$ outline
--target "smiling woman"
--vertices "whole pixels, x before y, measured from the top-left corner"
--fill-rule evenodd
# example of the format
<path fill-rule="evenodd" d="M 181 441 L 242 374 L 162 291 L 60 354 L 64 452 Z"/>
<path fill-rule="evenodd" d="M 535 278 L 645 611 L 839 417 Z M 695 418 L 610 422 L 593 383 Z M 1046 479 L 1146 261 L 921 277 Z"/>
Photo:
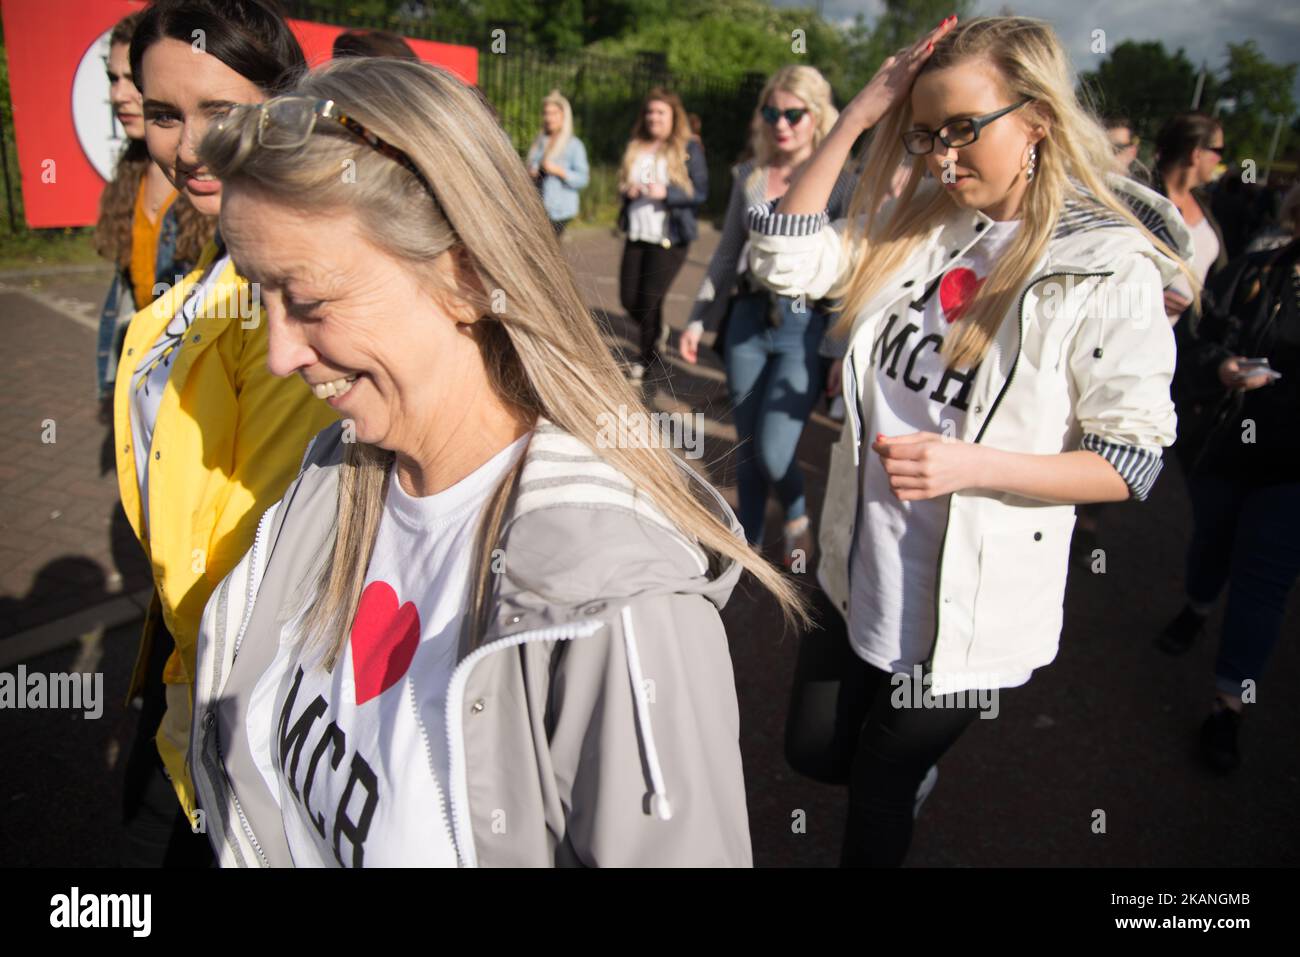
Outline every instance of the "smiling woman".
<path fill-rule="evenodd" d="M 192 834 L 188 818 L 197 808 L 186 760 L 199 614 L 212 589 L 250 545 L 259 515 L 278 498 L 297 468 L 309 438 L 335 415 L 299 381 L 275 378 L 266 368 L 268 333 L 254 290 L 237 274 L 219 233 L 203 252 L 194 271 L 129 322 L 117 372 L 113 407 L 118 479 L 123 508 L 152 564 L 156 595 L 146 623 L 130 694 L 143 694 L 144 708 L 128 765 L 124 809 L 127 828 L 126 861 L 133 864 L 194 863 L 211 860 L 206 844 Z M 159 0 L 143 12 L 131 40 L 129 66 L 143 99 L 144 134 L 152 162 L 191 205 L 211 223 L 221 208 L 221 187 L 194 152 L 207 126 L 237 103 L 257 103 L 300 74 L 306 61 L 281 16 L 259 0 Z"/>
<path fill-rule="evenodd" d="M 246 557 L 212 596 L 203 620 L 192 756 L 204 807 L 231 825 L 208 828 L 222 862 L 311 865 L 750 865 L 733 674 L 720 613 L 743 569 L 753 573 L 795 619 L 802 608 L 792 588 L 744 542 L 727 503 L 667 449 L 634 428 L 648 417 L 639 396 L 623 379 L 576 287 L 529 175 L 479 95 L 443 69 L 385 58 L 333 63 L 303 80 L 295 94 L 234 111 L 210 131 L 199 152 L 224 183 L 223 229 L 239 267 L 264 285 L 273 373 L 309 382 L 346 419 L 318 435 L 299 479 L 270 516 Z"/>

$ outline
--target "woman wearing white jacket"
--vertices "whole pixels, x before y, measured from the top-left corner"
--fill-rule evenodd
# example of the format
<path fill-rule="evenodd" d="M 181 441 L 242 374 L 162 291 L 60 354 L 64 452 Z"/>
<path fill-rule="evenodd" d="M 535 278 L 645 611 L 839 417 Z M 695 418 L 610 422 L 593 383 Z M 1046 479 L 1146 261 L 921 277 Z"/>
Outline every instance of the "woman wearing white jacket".
<path fill-rule="evenodd" d="M 787 730 L 787 755 L 796 769 L 825 780 L 850 780 L 850 805 L 843 855 L 845 865 L 898 865 L 908 850 L 918 790 L 935 762 L 953 743 L 998 690 L 1022 685 L 1057 653 L 1074 504 L 1146 498 L 1174 436 L 1175 417 L 1169 395 L 1175 344 L 1162 307 L 1162 287 L 1182 267 L 1173 248 L 1187 246 L 1186 229 L 1154 193 L 1105 178 L 1111 152 L 1102 127 L 1076 102 L 1067 56 L 1048 25 L 1022 17 L 983 18 L 958 26 L 954 17 L 887 62 L 850 105 L 778 205 L 752 209 L 750 267 L 777 294 L 843 298 L 838 334 L 848 337 L 841 373 L 848 418 L 832 456 L 820 530 L 823 629 L 804 637 Z M 828 224 L 825 203 L 857 137 L 874 128 L 868 163 L 847 219 Z M 897 201 L 881 204 L 898 164 L 911 160 L 911 175 Z"/>

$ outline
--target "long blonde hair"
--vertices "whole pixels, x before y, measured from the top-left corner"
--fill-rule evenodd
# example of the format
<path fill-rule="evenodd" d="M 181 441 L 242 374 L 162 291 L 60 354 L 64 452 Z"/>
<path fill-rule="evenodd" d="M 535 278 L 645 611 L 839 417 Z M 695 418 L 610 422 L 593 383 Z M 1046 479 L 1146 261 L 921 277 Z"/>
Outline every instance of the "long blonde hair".
<path fill-rule="evenodd" d="M 562 119 L 560 130 L 550 137 L 548 143 L 544 123 L 530 148 L 528 155 L 546 141 L 545 150 L 540 157 L 538 163 L 553 161 L 561 154 L 573 135 L 573 117 L 571 104 L 557 89 L 553 89 L 542 100 L 542 110 L 550 103 L 561 109 Z"/>
<path fill-rule="evenodd" d="M 371 241 L 433 284 L 434 260 L 448 252 L 462 253 L 482 288 L 451 291 L 484 317 L 473 325 L 491 385 L 503 402 L 530 417 L 543 416 L 587 444 L 657 506 L 678 529 L 695 538 L 711 557 L 736 560 L 778 598 L 788 621 L 806 620 L 796 589 L 697 499 L 674 455 L 629 431 L 618 443 L 600 442 L 601 422 L 637 419 L 618 410 L 645 410 L 641 396 L 626 383 L 581 296 L 522 162 L 478 94 L 446 71 L 426 64 L 390 59 L 333 61 L 300 81 L 297 93 L 335 101 L 343 111 L 407 154 L 436 191 L 436 204 L 407 169 L 332 123 L 322 122 L 299 150 L 257 149 L 257 111 L 239 111 L 207 133 L 200 154 L 224 183 L 245 183 L 303 211 L 351 211 Z M 304 631 L 326 649 L 326 665 L 331 668 L 347 638 L 358 603 L 382 513 L 385 481 L 393 461 L 393 453 L 357 441 L 347 446 L 340 474 L 335 537 L 320 573 Z M 481 640 L 492 611 L 491 552 L 500 537 L 508 500 L 524 460 L 521 456 L 489 500 L 479 529 L 468 626 L 473 644 Z"/>
<path fill-rule="evenodd" d="M 651 90 L 644 99 L 620 165 L 619 184 L 624 186 L 632 184 L 635 174 L 635 166 L 640 154 L 653 140 L 647 130 L 645 118 L 646 107 L 652 102 L 662 102 L 668 105 L 673 113 L 672 131 L 663 148 L 669 182 L 684 190 L 688 196 L 693 195 L 694 188 L 687 169 L 687 145 L 693 136 L 687 113 L 680 98 L 677 94 L 657 86 Z"/>
<path fill-rule="evenodd" d="M 771 95 L 778 90 L 798 97 L 812 114 L 815 125 L 811 148 L 816 149 L 830 132 L 838 118 L 838 112 L 832 101 L 831 85 L 817 69 L 804 65 L 788 65 L 780 69 L 770 77 L 762 89 L 752 116 L 750 126 L 750 151 L 754 158 L 754 169 L 750 175 L 750 182 L 763 175 L 777 152 L 772 135 L 773 127 L 764 120 L 761 112 Z"/>
<path fill-rule="evenodd" d="M 1072 71 L 1060 41 L 1046 21 L 1022 17 L 983 17 L 960 24 L 939 40 L 920 73 L 944 69 L 972 59 L 987 59 L 1002 77 L 1011 101 L 1033 100 L 1022 110 L 1043 120 L 1048 132 L 1037 145 L 1036 173 L 1026 189 L 1021 208 L 1022 226 L 944 342 L 942 352 L 949 367 L 974 365 L 983 359 L 998 329 L 1045 252 L 1067 199 L 1098 203 L 1138 230 L 1187 274 L 1195 289 L 1199 287 L 1176 253 L 1144 227 L 1104 182 L 1114 155 L 1100 120 L 1075 97 Z M 854 265 L 835 293 L 844 299 L 837 331 L 842 336 L 867 302 L 890 282 L 940 221 L 952 214 L 952 202 L 942 190 L 925 202 L 913 202 L 925 173 L 923 158 L 907 155 L 900 134 L 911 127 L 910 98 L 906 97 L 877 124 L 863 175 L 850 204 L 847 248 L 854 250 Z M 911 161 L 911 174 L 887 218 L 877 215 L 900 163 Z"/>

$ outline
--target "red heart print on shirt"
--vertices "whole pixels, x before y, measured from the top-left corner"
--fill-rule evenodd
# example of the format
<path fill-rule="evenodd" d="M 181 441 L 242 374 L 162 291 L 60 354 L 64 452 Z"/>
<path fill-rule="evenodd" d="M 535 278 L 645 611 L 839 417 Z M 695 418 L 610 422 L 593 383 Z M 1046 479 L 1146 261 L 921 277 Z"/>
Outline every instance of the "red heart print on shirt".
<path fill-rule="evenodd" d="M 411 602 L 399 605 L 395 590 L 386 582 L 376 580 L 367 585 L 360 600 L 350 635 L 352 650 L 356 705 L 360 705 L 382 693 L 399 681 L 409 668 L 420 639 L 420 622 L 417 607 Z"/>
<path fill-rule="evenodd" d="M 940 303 L 947 322 L 951 323 L 959 319 L 985 279 L 978 278 L 972 268 L 958 267 L 947 272 L 941 280 L 939 290 Z"/>

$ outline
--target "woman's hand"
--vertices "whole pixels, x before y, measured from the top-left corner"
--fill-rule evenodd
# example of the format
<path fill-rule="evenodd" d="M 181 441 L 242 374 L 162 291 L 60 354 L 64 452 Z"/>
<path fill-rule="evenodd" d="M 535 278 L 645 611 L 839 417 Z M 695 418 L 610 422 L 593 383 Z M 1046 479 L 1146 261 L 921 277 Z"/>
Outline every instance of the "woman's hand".
<path fill-rule="evenodd" d="M 879 455 L 890 482 L 891 489 L 900 501 L 924 500 L 981 485 L 980 471 L 984 447 L 929 432 L 918 432 L 894 437 L 877 434 L 871 448 Z"/>
<path fill-rule="evenodd" d="M 904 49 L 886 59 L 872 79 L 850 102 L 841 114 L 839 122 L 846 124 L 859 133 L 871 128 L 891 109 L 909 94 L 916 75 L 933 50 L 933 44 L 957 24 L 956 14 L 945 19 L 941 24 L 918 40 L 912 47 Z"/>
<path fill-rule="evenodd" d="M 688 325 L 679 337 L 679 352 L 683 360 L 692 365 L 696 364 L 698 359 L 698 349 L 702 334 L 702 329 L 693 323 Z"/>
<path fill-rule="evenodd" d="M 542 170 L 548 174 L 563 180 L 567 179 L 567 169 L 558 163 L 548 161 L 542 165 Z"/>
<path fill-rule="evenodd" d="M 843 359 L 838 358 L 833 360 L 828 370 L 825 385 L 825 394 L 832 397 L 839 393 L 843 387 L 842 379 Z"/>
<path fill-rule="evenodd" d="M 666 199 L 667 193 L 667 188 L 666 184 L 658 183 L 652 183 L 647 185 L 645 192 L 648 197 L 655 200 L 662 200 Z"/>
<path fill-rule="evenodd" d="M 1191 304 L 1192 300 L 1172 290 L 1165 290 L 1164 295 L 1165 312 L 1174 324 L 1182 314 Z"/>
<path fill-rule="evenodd" d="M 1273 377 L 1265 373 L 1259 373 L 1241 377 L 1240 363 L 1246 358 L 1238 355 L 1224 360 L 1220 365 L 1218 371 L 1219 379 L 1226 388 L 1243 391 L 1250 391 L 1269 384 L 1273 381 Z"/>
<path fill-rule="evenodd" d="M 619 188 L 624 196 L 630 200 L 634 200 L 640 197 L 642 192 L 640 185 L 636 183 L 626 183 Z"/>
<path fill-rule="evenodd" d="M 541 174 L 537 166 L 528 166 L 528 173 L 534 180 L 539 179 Z"/>

